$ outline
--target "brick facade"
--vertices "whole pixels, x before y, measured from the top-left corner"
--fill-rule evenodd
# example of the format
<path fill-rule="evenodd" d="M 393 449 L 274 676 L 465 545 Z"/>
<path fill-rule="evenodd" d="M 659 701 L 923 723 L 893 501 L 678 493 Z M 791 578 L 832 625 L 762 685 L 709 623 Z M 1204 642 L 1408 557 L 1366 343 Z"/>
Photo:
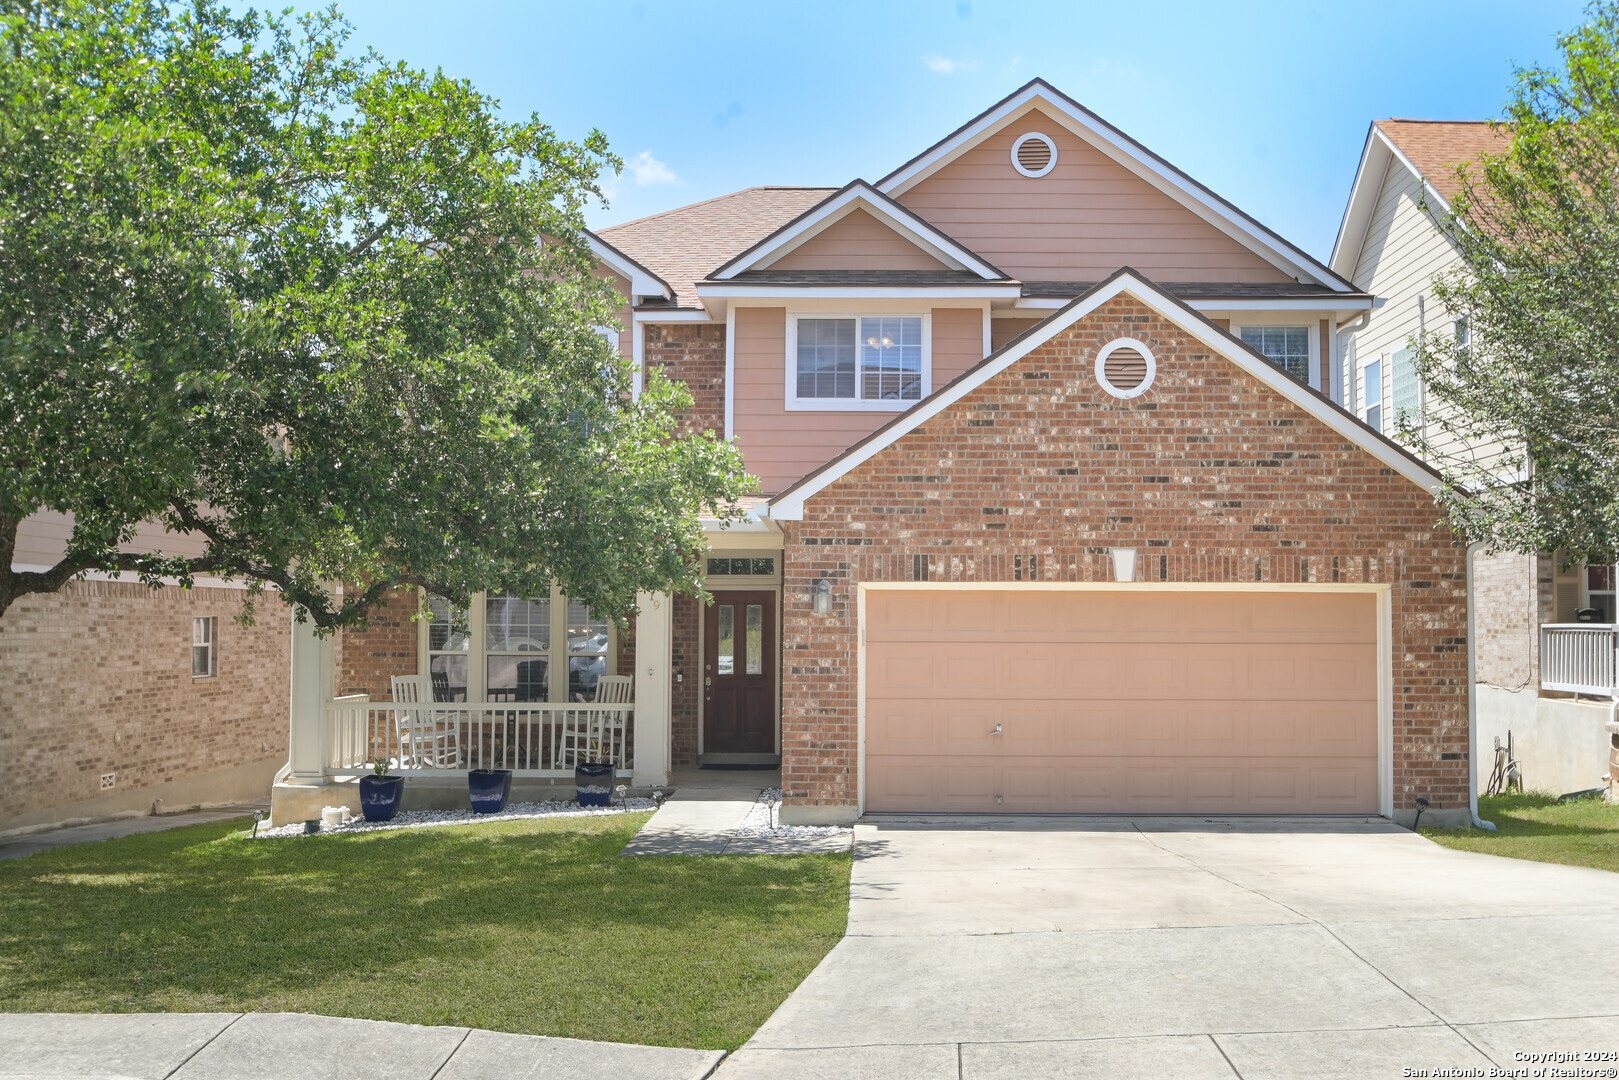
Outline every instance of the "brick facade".
<path fill-rule="evenodd" d="M 1478 683 L 1515 691 L 1527 689 L 1532 693 L 1539 687 L 1539 625 L 1553 621 L 1552 559 L 1548 556 L 1505 553 L 1490 555 L 1480 552 L 1474 556 L 1473 577 L 1476 663 L 1475 676 Z"/>
<path fill-rule="evenodd" d="M 1111 580 L 1108 547 L 1136 547 L 1142 579 L 1187 582 L 1371 582 L 1392 584 L 1394 683 L 1394 806 L 1406 810 L 1424 796 L 1437 808 L 1466 806 L 1468 725 L 1465 551 L 1436 521 L 1439 512 L 1427 493 L 1135 299 L 1121 295 L 809 499 L 803 521 L 786 523 L 783 653 L 783 787 L 789 806 L 849 807 L 857 803 L 857 585 L 878 580 L 1045 581 Z M 1102 392 L 1092 373 L 1097 349 L 1120 335 L 1144 339 L 1157 355 L 1158 375 L 1149 394 L 1124 402 Z M 820 576 L 834 582 L 834 613 L 817 617 L 811 610 L 811 585 Z"/>
<path fill-rule="evenodd" d="M 703 610 L 700 601 L 688 595 L 674 597 L 671 633 L 671 672 L 682 677 L 671 686 L 671 763 L 675 766 L 696 766 L 698 751 L 699 697 L 702 680 L 700 649 Z"/>
<path fill-rule="evenodd" d="M 723 435 L 725 431 L 725 327 L 721 324 L 676 323 L 672 324 L 645 324 L 644 355 L 647 366 L 659 368 L 668 379 L 685 382 L 694 399 L 694 406 L 685 418 L 688 429 L 696 432 L 713 431 Z"/>
<path fill-rule="evenodd" d="M 24 596 L 0 618 L 0 755 L 6 766 L 6 783 L 0 791 L 0 828 L 47 819 L 50 808 L 77 805 L 85 815 L 150 805 L 136 792 L 287 758 L 290 618 L 286 607 L 274 594 L 259 598 L 256 627 L 238 625 L 244 592 L 231 588 L 151 589 L 133 582 L 86 581 L 73 583 L 59 593 Z M 217 618 L 217 675 L 192 678 L 192 618 Z M 268 798 L 270 767 L 263 775 L 263 790 L 235 793 L 236 801 Z M 110 790 L 100 786 L 104 774 L 115 776 Z"/>
<path fill-rule="evenodd" d="M 373 701 L 392 701 L 391 677 L 395 675 L 412 675 L 418 672 L 418 626 L 412 617 L 415 611 L 414 598 L 411 591 L 396 591 L 387 595 L 382 603 L 373 608 L 365 629 L 340 631 L 336 649 L 336 694 L 343 695 L 367 693 Z"/>

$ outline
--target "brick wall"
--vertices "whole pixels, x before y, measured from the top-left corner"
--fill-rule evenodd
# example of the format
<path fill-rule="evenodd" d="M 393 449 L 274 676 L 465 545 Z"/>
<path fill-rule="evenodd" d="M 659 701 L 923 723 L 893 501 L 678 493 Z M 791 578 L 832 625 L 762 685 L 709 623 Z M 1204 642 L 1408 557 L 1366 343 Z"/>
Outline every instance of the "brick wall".
<path fill-rule="evenodd" d="M 1438 807 L 1465 805 L 1468 784 L 1465 549 L 1435 525 L 1438 510 L 1425 492 L 1136 301 L 1122 296 L 1103 307 L 809 500 L 803 521 L 785 525 L 783 778 L 786 800 L 793 805 L 847 806 L 856 803 L 856 585 L 865 580 L 1111 580 L 1108 547 L 1137 547 L 1140 576 L 1152 581 L 1393 582 L 1394 804 L 1405 810 L 1421 795 Z M 1120 402 L 1098 388 L 1092 370 L 1097 349 L 1121 334 L 1146 340 L 1158 359 L 1157 382 L 1144 397 Z M 818 617 L 810 609 L 811 584 L 819 576 L 834 582 L 834 612 Z"/>
<path fill-rule="evenodd" d="M 257 627 L 242 627 L 232 620 L 241 612 L 242 590 L 225 588 L 149 589 L 133 582 L 77 582 L 58 593 L 23 597 L 0 617 L 0 762 L 5 762 L 6 782 L 0 789 L 0 822 L 53 807 L 102 798 L 285 756 L 288 749 L 289 610 L 273 594 L 259 598 Z M 217 676 L 197 680 L 191 676 L 192 617 L 217 617 Z M 111 793 L 100 787 L 101 776 L 110 773 L 116 777 Z"/>
<path fill-rule="evenodd" d="M 702 681 L 700 654 L 702 605 L 696 598 L 688 595 L 679 595 L 674 598 L 671 616 L 671 677 L 678 672 L 683 678 L 671 685 L 671 763 L 676 766 L 696 765 L 698 749 L 698 698 Z"/>
<path fill-rule="evenodd" d="M 647 324 L 644 328 L 644 356 L 648 367 L 658 367 L 668 379 L 686 382 L 694 399 L 694 406 L 686 418 L 687 429 L 698 432 L 709 430 L 724 434 L 725 326 L 710 324 L 677 323 L 673 324 Z"/>
<path fill-rule="evenodd" d="M 1473 576 L 1476 647 L 1476 678 L 1479 683 L 1515 691 L 1538 684 L 1539 646 L 1539 626 L 1542 621 L 1542 600 L 1549 606 L 1551 594 L 1550 559 L 1539 556 L 1505 553 L 1491 555 L 1480 552 L 1474 556 Z M 1544 562 L 1545 586 L 1539 581 Z"/>
<path fill-rule="evenodd" d="M 368 693 L 373 701 L 392 701 L 391 677 L 395 675 L 415 675 L 418 671 L 418 643 L 417 624 L 413 619 L 415 598 L 412 590 L 399 590 L 387 595 L 382 603 L 373 608 L 364 630 L 341 630 L 337 644 L 335 692 L 340 695 Z"/>

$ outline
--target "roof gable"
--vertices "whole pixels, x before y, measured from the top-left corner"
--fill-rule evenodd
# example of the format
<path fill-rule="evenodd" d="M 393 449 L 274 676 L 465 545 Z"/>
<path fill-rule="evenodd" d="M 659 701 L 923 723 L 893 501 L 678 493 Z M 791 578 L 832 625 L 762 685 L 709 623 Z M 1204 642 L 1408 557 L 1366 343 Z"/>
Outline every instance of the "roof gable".
<path fill-rule="evenodd" d="M 1314 390 L 1287 375 L 1260 354 L 1130 268 L 1123 268 L 1083 296 L 1079 297 L 901 415 L 769 501 L 769 516 L 783 520 L 801 520 L 808 500 L 852 470 L 873 457 L 1114 298 L 1126 293 L 1308 414 L 1431 494 L 1437 491 L 1440 478 L 1427 465 Z"/>
<path fill-rule="evenodd" d="M 850 212 L 794 248 L 779 255 L 759 268 L 783 272 L 804 272 L 858 270 L 887 271 L 938 271 L 952 269 L 948 265 L 895 230 L 862 207 L 856 206 Z"/>
<path fill-rule="evenodd" d="M 1043 80 L 1035 79 L 879 181 L 875 187 L 886 195 L 899 198 L 984 141 L 1036 110 L 1191 212 L 1291 277 L 1341 291 L 1354 291 L 1353 286 L 1334 271 L 1266 227 Z"/>
<path fill-rule="evenodd" d="M 845 222 L 850 216 L 858 212 L 885 228 L 893 236 L 934 261 L 938 266 L 884 267 L 880 269 L 942 269 L 967 272 L 984 281 L 1006 281 L 1007 275 L 941 231 L 862 180 L 855 180 L 714 270 L 708 280 L 727 281 L 747 272 L 768 269 Z M 879 269 L 875 267 L 792 266 L 792 270 Z"/>

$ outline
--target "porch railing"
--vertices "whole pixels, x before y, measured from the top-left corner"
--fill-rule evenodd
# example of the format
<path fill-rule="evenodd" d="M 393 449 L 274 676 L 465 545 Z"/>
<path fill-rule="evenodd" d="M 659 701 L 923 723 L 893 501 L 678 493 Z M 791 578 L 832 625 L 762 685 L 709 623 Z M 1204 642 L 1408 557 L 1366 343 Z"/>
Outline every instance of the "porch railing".
<path fill-rule="evenodd" d="M 1619 696 L 1619 683 L 1616 679 L 1616 626 L 1612 624 L 1573 623 L 1541 625 L 1540 654 L 1542 689 L 1600 696 Z"/>
<path fill-rule="evenodd" d="M 620 776 L 633 776 L 634 704 L 578 704 L 471 702 L 394 703 L 352 699 L 336 699 L 327 704 L 322 743 L 324 770 L 327 776 L 352 776 L 367 772 L 372 761 L 385 760 L 391 772 L 455 774 L 474 769 L 511 769 L 517 777 L 572 778 L 575 764 L 587 761 L 616 761 Z"/>

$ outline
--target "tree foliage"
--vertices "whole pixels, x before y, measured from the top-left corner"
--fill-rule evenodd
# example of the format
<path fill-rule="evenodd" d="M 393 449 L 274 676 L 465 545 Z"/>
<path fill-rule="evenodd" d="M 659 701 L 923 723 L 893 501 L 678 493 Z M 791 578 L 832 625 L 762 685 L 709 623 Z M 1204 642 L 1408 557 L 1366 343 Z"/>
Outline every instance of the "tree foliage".
<path fill-rule="evenodd" d="M 1445 474 L 1441 499 L 1462 533 L 1500 550 L 1562 550 L 1572 559 L 1611 563 L 1619 551 L 1619 4 L 1606 0 L 1588 7 L 1586 24 L 1559 38 L 1562 70 L 1520 69 L 1498 130 L 1509 139 L 1503 150 L 1457 170 L 1462 187 L 1445 226 L 1461 254 L 1460 268 L 1436 281 L 1435 294 L 1469 328 L 1470 341 L 1432 332 L 1422 339 L 1417 362 L 1431 401 L 1427 438 L 1407 432 Z"/>
<path fill-rule="evenodd" d="M 0 578 L 0 614 L 21 594 L 58 589 L 84 570 L 131 571 L 150 584 L 207 573 L 272 587 L 324 629 L 357 623 L 388 589 L 417 584 L 458 600 L 481 588 L 540 594 L 554 581 L 589 605 L 627 616 L 637 591 L 696 591 L 701 512 L 723 517 L 749 486 L 736 449 L 709 433 L 685 436 L 679 425 L 690 395 L 652 371 L 640 396 L 631 396 L 632 369 L 595 329 L 613 323 L 622 300 L 598 277 L 581 229 L 602 170 L 620 167 L 600 132 L 570 143 L 536 118 L 512 122 L 467 82 L 346 50 L 350 27 L 332 10 L 295 19 L 232 13 L 215 0 L 182 9 L 146 0 L 0 2 Z M 11 572 L 18 523 L 41 509 L 73 515 L 66 555 L 48 571 Z M 131 554 L 129 543 L 143 520 L 203 538 L 201 555 Z M 334 598 L 321 583 L 364 583 Z"/>

